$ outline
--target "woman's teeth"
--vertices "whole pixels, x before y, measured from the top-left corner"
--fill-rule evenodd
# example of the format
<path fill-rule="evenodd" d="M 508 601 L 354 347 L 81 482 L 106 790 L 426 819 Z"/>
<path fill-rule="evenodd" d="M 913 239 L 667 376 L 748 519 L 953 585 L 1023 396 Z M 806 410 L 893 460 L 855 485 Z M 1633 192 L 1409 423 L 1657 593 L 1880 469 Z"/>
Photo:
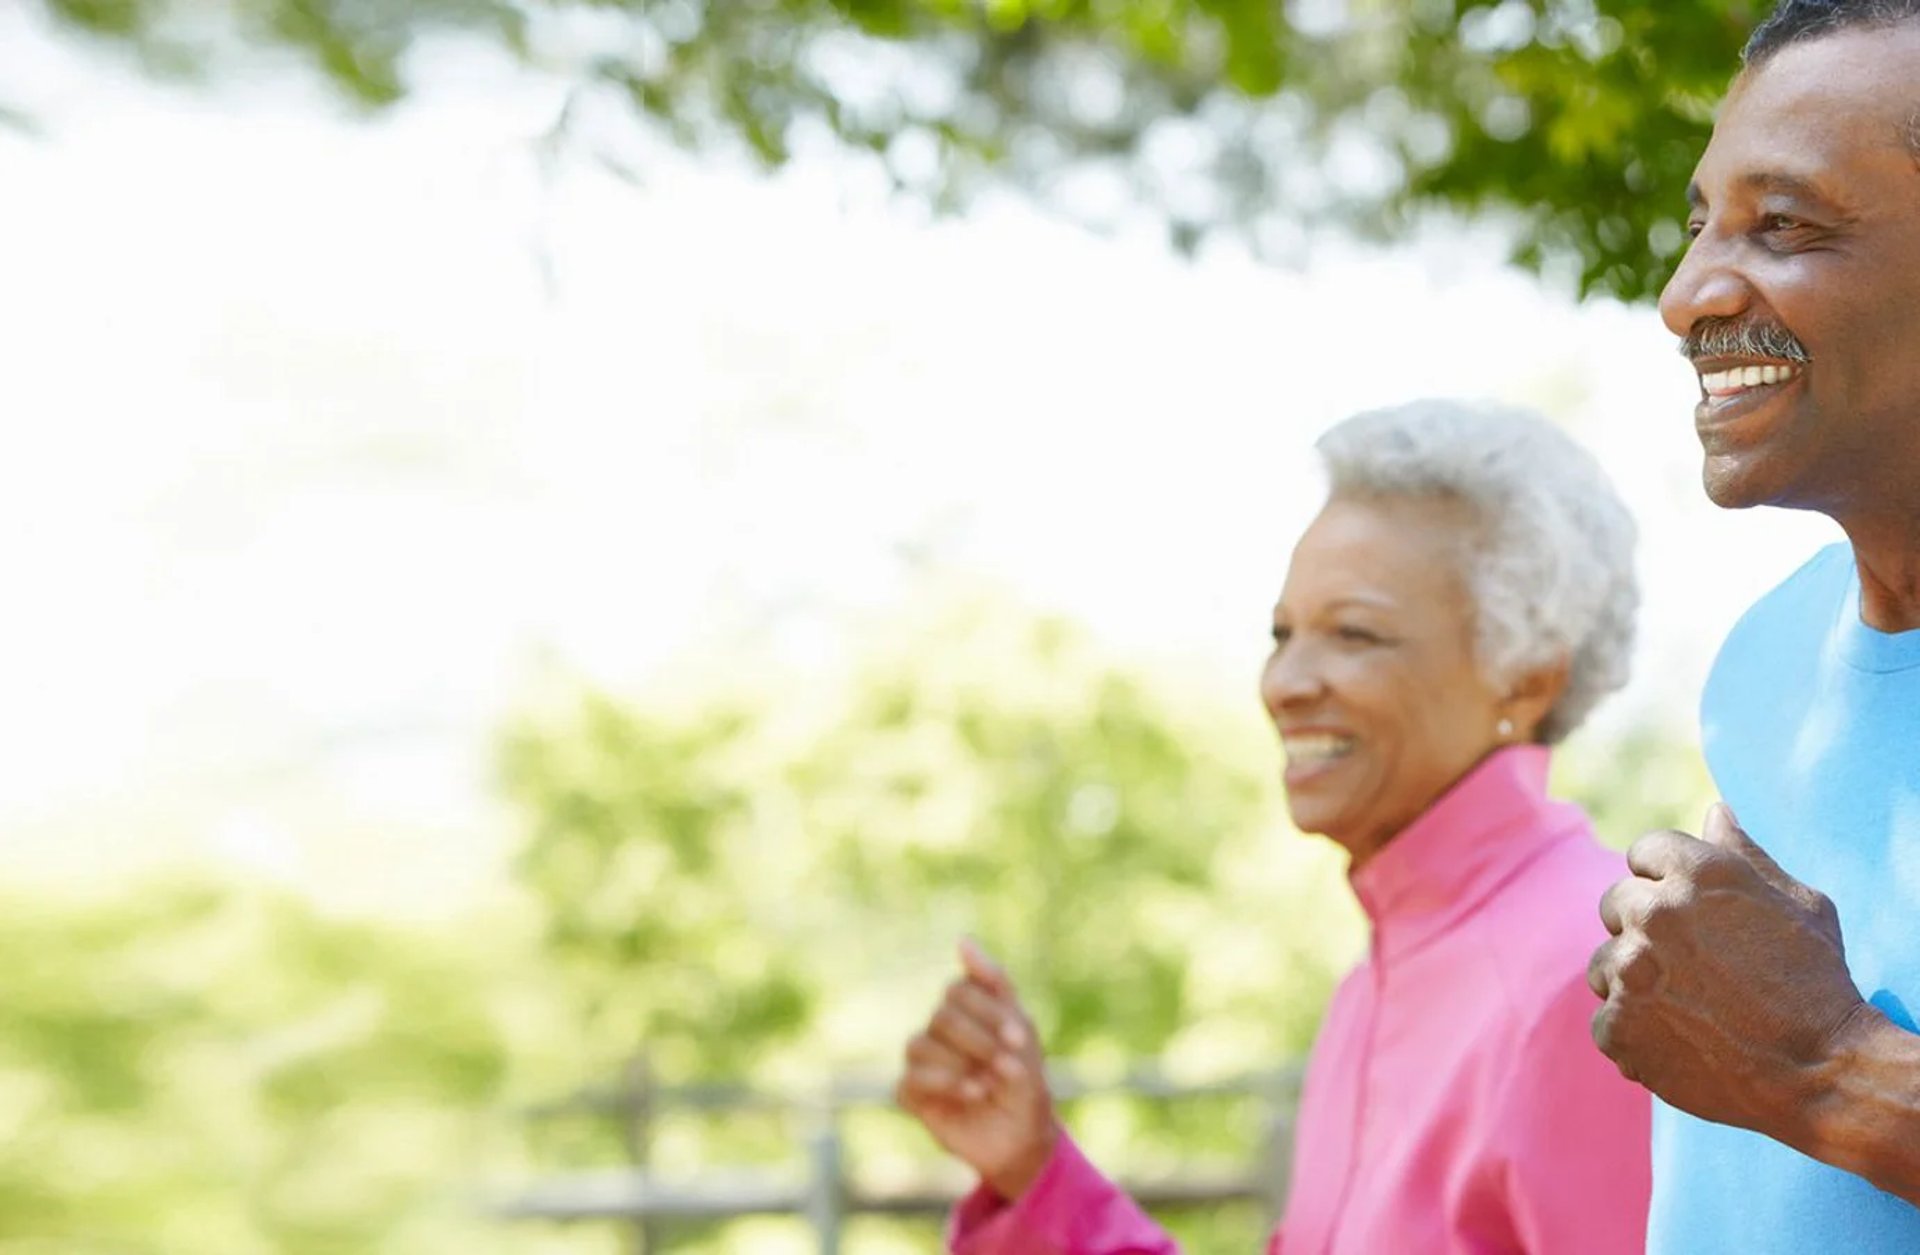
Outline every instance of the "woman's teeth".
<path fill-rule="evenodd" d="M 1283 747 L 1289 762 L 1321 761 L 1342 757 L 1351 752 L 1355 745 L 1354 738 L 1330 734 L 1308 734 L 1283 738 Z"/>

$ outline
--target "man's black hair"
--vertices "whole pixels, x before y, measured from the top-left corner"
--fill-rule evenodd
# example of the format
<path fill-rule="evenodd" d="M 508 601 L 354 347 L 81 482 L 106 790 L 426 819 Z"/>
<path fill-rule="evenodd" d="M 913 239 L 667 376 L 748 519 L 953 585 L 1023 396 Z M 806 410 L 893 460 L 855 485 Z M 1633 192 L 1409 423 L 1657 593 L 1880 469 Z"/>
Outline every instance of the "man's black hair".
<path fill-rule="evenodd" d="M 1920 18 L 1920 0 L 1780 0 L 1771 16 L 1752 32 L 1741 56 L 1743 68 L 1753 70 L 1786 47 L 1848 30 L 1885 28 Z M 1900 137 L 1920 165 L 1920 107 L 1914 108 Z"/>
<path fill-rule="evenodd" d="M 1850 29 L 1869 29 L 1889 26 L 1920 17 L 1920 0 L 1780 0 L 1772 15 L 1753 31 L 1742 53 L 1742 64 L 1749 68 L 1757 67 L 1785 47 Z"/>

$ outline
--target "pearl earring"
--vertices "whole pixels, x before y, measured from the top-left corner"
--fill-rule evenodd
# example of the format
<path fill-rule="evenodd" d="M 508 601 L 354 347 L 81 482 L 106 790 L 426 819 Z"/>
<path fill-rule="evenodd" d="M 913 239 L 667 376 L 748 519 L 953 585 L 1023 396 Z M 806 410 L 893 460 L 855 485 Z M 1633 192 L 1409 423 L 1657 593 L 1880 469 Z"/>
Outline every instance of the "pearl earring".
<path fill-rule="evenodd" d="M 1511 719 L 1501 718 L 1497 725 L 1497 733 L 1502 740 L 1511 739 L 1514 733 L 1514 727 Z"/>

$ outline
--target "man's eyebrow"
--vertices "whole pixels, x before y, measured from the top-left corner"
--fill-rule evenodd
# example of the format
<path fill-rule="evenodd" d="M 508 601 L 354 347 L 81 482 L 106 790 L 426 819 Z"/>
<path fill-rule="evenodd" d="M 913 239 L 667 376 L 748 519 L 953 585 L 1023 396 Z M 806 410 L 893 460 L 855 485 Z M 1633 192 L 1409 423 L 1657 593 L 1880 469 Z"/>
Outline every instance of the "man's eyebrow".
<path fill-rule="evenodd" d="M 1770 192 L 1824 204 L 1830 203 L 1824 193 L 1811 181 L 1802 177 L 1782 172 L 1767 172 L 1763 171 L 1744 176 L 1740 181 L 1743 186 L 1755 191 Z"/>
<path fill-rule="evenodd" d="M 1777 194 L 1830 207 L 1834 204 L 1815 183 L 1804 177 L 1780 171 L 1758 171 L 1741 176 L 1736 182 L 1743 190 Z M 1707 199 L 1698 182 L 1689 182 L 1686 193 L 1689 209 L 1698 211 L 1706 207 Z"/>

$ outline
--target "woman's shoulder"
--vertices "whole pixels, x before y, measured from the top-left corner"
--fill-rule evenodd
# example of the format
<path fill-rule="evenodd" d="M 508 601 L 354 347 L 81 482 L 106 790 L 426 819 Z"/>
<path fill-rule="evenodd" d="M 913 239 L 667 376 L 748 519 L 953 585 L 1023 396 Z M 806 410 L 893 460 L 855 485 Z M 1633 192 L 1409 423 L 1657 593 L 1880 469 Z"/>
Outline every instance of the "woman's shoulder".
<path fill-rule="evenodd" d="M 1507 1017 L 1530 1024 L 1573 983 L 1583 985 L 1587 959 L 1607 935 L 1598 913 L 1599 899 L 1609 886 L 1629 873 L 1623 855 L 1599 844 L 1585 815 L 1572 806 L 1560 807 L 1561 821 L 1544 839 L 1543 851 L 1510 880 L 1490 902 L 1479 933 L 1479 953 L 1496 975 L 1495 985 L 1503 992 Z"/>
<path fill-rule="evenodd" d="M 1496 902 L 1508 926 L 1554 932 L 1556 923 L 1578 923 L 1574 931 L 1584 934 L 1600 927 L 1594 909 L 1600 894 L 1616 880 L 1628 874 L 1624 854 L 1602 844 L 1586 811 L 1572 802 L 1556 801 L 1544 808 L 1524 838 L 1534 849 L 1502 886 Z"/>

